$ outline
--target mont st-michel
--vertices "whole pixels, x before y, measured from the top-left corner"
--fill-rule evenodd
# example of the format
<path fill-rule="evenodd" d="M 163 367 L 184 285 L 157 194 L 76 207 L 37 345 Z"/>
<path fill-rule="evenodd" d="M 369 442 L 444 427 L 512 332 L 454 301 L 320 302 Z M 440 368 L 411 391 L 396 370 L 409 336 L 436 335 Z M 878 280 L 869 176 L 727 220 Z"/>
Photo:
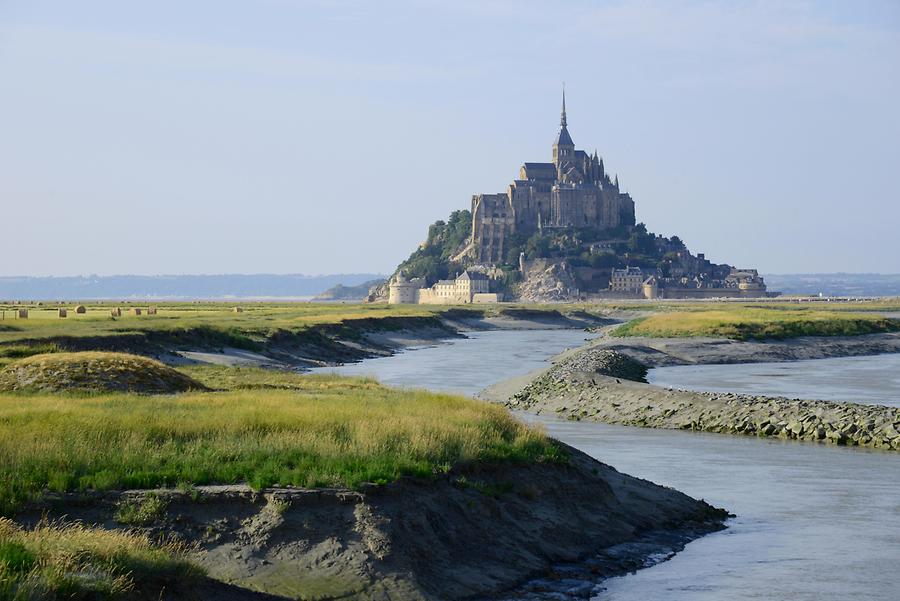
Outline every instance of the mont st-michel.
<path fill-rule="evenodd" d="M 559 129 L 552 145 L 551 162 L 524 162 L 517 177 L 503 193 L 473 195 L 470 211 L 455 211 L 447 222 L 439 221 L 431 226 L 427 240 L 398 268 L 387 288 L 376 289 L 369 300 L 383 299 L 386 291 L 390 303 L 444 304 L 498 302 L 505 299 L 531 302 L 618 298 L 675 299 L 750 298 L 767 296 L 766 285 L 757 270 L 713 263 L 702 253 L 692 254 L 678 236 L 668 238 L 648 232 L 645 224 L 636 222 L 634 199 L 621 189 L 618 177 L 610 175 L 596 150 L 591 153 L 576 148 L 568 127 L 565 95 L 563 91 Z"/>
<path fill-rule="evenodd" d="M 729 2 L 722 0 L 363 2 L 59 2 L 11 0 L 2 5 L 0 269 L 0 601 L 897 601 L 900 549 L 900 258 L 894 244 L 900 216 L 900 110 L 900 48 L 900 5 L 896 2 Z"/>

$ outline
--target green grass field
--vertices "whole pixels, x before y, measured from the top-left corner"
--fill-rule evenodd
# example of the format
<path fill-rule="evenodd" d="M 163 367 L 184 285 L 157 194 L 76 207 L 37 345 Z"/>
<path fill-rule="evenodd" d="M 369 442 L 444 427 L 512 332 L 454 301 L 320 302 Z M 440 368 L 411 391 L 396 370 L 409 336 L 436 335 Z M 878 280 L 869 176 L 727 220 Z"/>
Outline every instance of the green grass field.
<path fill-rule="evenodd" d="M 724 337 L 741 340 L 774 338 L 778 339 L 802 336 L 822 336 L 855 335 L 900 331 L 900 320 L 886 317 L 854 307 L 845 307 L 841 310 L 809 306 L 802 307 L 787 303 L 774 305 L 758 306 L 734 304 L 719 304 L 704 306 L 689 305 L 655 313 L 648 316 L 630 321 L 612 332 L 616 336 L 675 337 L 694 336 Z"/>
<path fill-rule="evenodd" d="M 441 306 L 323 303 L 158 303 L 156 315 L 147 314 L 148 304 L 87 303 L 85 315 L 75 313 L 75 303 L 67 303 L 68 317 L 58 318 L 55 305 L 0 305 L 0 367 L 18 359 L 37 354 L 71 350 L 113 350 L 155 356 L 174 349 L 213 350 L 231 347 L 265 353 L 280 345 L 317 348 L 320 354 L 312 359 L 346 360 L 354 357 L 329 356 L 329 350 L 345 354 L 348 349 L 333 345 L 333 337 L 354 338 L 364 331 L 408 327 L 413 319 L 421 325 L 441 325 L 436 318 L 449 311 L 464 311 L 476 316 L 536 312 L 588 313 L 631 312 L 654 312 L 651 317 L 625 325 L 617 335 L 670 336 L 702 335 L 753 338 L 872 333 L 895 330 L 897 322 L 879 317 L 878 312 L 899 311 L 900 302 L 893 300 L 862 302 L 801 302 L 787 299 L 738 302 L 680 301 L 612 301 L 598 304 Z M 14 318 L 19 308 L 28 308 L 28 319 Z M 123 315 L 114 317 L 109 314 L 112 308 L 121 307 Z M 142 315 L 131 314 L 129 308 L 141 307 Z"/>
<path fill-rule="evenodd" d="M 465 397 L 386 388 L 371 380 L 323 376 L 305 376 L 256 369 L 192 368 L 189 375 L 221 391 L 160 396 L 126 394 L 78 395 L 0 394 L 0 512 L 8 514 L 45 491 L 103 490 L 215 483 L 248 483 L 257 489 L 275 484 L 315 487 L 356 486 L 364 482 L 386 483 L 404 476 L 429 477 L 469 462 L 559 460 L 559 447 L 538 432 L 519 423 L 505 409 Z"/>
<path fill-rule="evenodd" d="M 285 303 L 243 303 L 240 312 L 233 312 L 234 305 L 219 303 L 175 303 L 155 305 L 157 314 L 147 314 L 148 304 L 141 305 L 142 315 L 129 313 L 129 305 L 86 304 L 86 314 L 76 314 L 72 303 L 67 306 L 67 318 L 59 318 L 55 308 L 30 306 L 27 319 L 13 318 L 15 306 L 0 306 L 0 315 L 5 311 L 6 319 L 0 319 L 0 367 L 22 357 L 63 350 L 117 350 L 140 354 L 158 355 L 162 350 L 175 348 L 212 349 L 231 347 L 260 352 L 274 340 L 315 343 L 321 340 L 319 334 L 326 331 L 331 335 L 344 329 L 352 336 L 353 324 L 366 324 L 366 329 L 393 328 L 398 322 L 397 318 L 416 318 L 428 321 L 445 308 L 364 304 Z M 122 315 L 114 318 L 109 312 L 116 306 L 121 307 Z"/>
<path fill-rule="evenodd" d="M 195 328 L 208 328 L 245 335 L 251 340 L 280 329 L 292 330 L 316 326 L 338 324 L 346 320 L 379 319 L 389 317 L 432 316 L 442 308 L 411 305 L 301 303 L 243 303 L 236 305 L 223 303 L 99 304 L 85 304 L 86 314 L 74 314 L 75 302 L 64 305 L 28 306 L 28 319 L 15 318 L 15 310 L 27 306 L 0 305 L 0 312 L 5 312 L 5 318 L 0 319 L 0 343 L 14 342 L 18 340 L 50 338 L 60 336 L 82 337 L 125 334 L 134 332 L 184 330 Z M 57 307 L 67 307 L 67 318 L 58 318 Z M 109 312 L 117 307 L 122 309 L 122 315 L 114 318 Z M 142 315 L 130 314 L 131 308 L 142 308 Z M 156 315 L 146 314 L 149 306 L 157 307 Z M 238 305 L 243 311 L 238 314 L 232 310 Z"/>

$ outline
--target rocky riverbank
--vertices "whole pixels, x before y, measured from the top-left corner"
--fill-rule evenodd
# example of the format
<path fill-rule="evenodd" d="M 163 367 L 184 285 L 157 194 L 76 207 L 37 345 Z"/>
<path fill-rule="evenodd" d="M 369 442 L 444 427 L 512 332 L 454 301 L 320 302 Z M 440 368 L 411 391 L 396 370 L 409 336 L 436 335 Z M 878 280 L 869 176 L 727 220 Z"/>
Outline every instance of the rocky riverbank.
<path fill-rule="evenodd" d="M 889 353 L 900 353 L 900 333 L 881 333 L 876 334 L 853 336 L 808 336 L 778 340 L 736 340 L 725 338 L 695 337 L 671 338 L 631 337 L 619 337 L 607 336 L 597 340 L 596 346 L 620 352 L 649 367 L 703 364 L 774 362 L 870 355 Z"/>
<path fill-rule="evenodd" d="M 649 555 L 677 551 L 689 540 L 723 527 L 726 512 L 673 490 L 625 475 L 572 448 L 563 447 L 569 458 L 565 463 L 474 465 L 426 481 L 410 480 L 358 490 L 276 488 L 256 492 L 245 486 L 211 486 L 189 489 L 54 496 L 16 517 L 26 525 L 45 518 L 75 520 L 112 529 L 133 528 L 183 541 L 196 547 L 195 558 L 217 581 L 280 598 L 353 599 L 460 599 L 495 596 L 536 578 L 548 599 L 583 598 L 588 576 L 595 581 L 646 565 Z M 566 581 L 546 574 L 553 568 L 557 574 L 584 574 L 577 590 L 568 590 Z"/>
<path fill-rule="evenodd" d="M 643 364 L 620 352 L 604 346 L 596 346 L 566 356 L 511 396 L 496 398 L 500 388 L 485 395 L 493 400 L 502 400 L 512 409 L 555 414 L 564 418 L 578 420 L 584 419 L 624 425 L 750 435 L 900 450 L 900 408 L 852 403 L 803 400 L 729 393 L 707 393 L 659 388 L 643 382 Z"/>

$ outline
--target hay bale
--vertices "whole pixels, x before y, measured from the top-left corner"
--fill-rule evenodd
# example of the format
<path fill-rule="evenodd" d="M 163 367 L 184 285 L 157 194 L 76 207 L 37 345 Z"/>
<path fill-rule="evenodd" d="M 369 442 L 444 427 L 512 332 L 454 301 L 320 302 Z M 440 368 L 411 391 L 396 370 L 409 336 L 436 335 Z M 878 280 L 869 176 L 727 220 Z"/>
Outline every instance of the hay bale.
<path fill-rule="evenodd" d="M 27 319 L 29 314 L 28 309 L 23 309 L 21 308 L 17 310 L 17 317 L 21 319 Z"/>
<path fill-rule="evenodd" d="M 131 315 L 140 316 L 142 313 L 142 309 L 137 307 L 135 307 L 130 310 Z"/>
<path fill-rule="evenodd" d="M 234 308 L 233 306 L 233 312 L 236 313 L 241 313 L 243 312 L 243 308 L 239 306 L 235 306 Z"/>
<path fill-rule="evenodd" d="M 85 314 L 86 312 L 86 307 L 83 305 L 77 305 L 74 310 L 76 314 Z"/>
<path fill-rule="evenodd" d="M 149 306 L 151 307 L 148 307 L 147 312 L 148 315 L 156 315 L 157 313 L 157 307 L 153 306 Z"/>
<path fill-rule="evenodd" d="M 66 318 L 67 316 L 67 309 L 63 308 L 59 308 L 58 311 L 58 317 L 61 318 Z"/>
<path fill-rule="evenodd" d="M 117 307 L 110 311 L 112 317 L 121 317 L 122 313 L 122 312 L 121 308 Z"/>

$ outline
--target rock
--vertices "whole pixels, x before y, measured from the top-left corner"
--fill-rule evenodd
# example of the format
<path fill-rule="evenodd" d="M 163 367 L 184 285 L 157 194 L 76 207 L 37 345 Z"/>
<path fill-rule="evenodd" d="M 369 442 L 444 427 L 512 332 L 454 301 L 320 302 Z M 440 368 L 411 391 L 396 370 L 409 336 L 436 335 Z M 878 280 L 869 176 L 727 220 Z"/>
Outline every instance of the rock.
<path fill-rule="evenodd" d="M 888 439 L 894 439 L 900 437 L 900 434 L 892 424 L 888 424 L 881 428 L 881 435 Z"/>
<path fill-rule="evenodd" d="M 843 444 L 846 440 L 846 435 L 838 430 L 830 430 L 826 432 L 826 438 L 833 441 L 837 444 Z"/>

